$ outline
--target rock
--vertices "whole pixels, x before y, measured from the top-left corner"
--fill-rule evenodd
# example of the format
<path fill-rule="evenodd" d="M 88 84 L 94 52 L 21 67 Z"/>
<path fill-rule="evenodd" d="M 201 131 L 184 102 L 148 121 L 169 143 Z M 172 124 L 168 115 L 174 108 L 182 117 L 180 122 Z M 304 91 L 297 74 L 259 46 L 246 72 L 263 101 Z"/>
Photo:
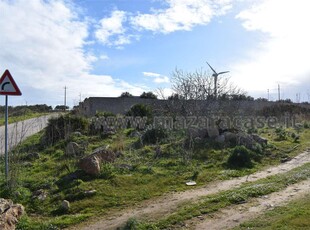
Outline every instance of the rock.
<path fill-rule="evenodd" d="M 100 164 L 101 162 L 98 156 L 94 155 L 92 155 L 81 159 L 79 162 L 78 167 L 87 173 L 91 175 L 99 175 L 100 173 Z"/>
<path fill-rule="evenodd" d="M 223 134 L 225 138 L 225 142 L 236 142 L 237 140 L 237 134 L 230 132 L 224 132 Z"/>
<path fill-rule="evenodd" d="M 114 162 L 116 158 L 122 155 L 122 153 L 118 151 L 116 152 L 109 150 L 105 147 L 103 147 L 95 149 L 93 153 L 79 160 L 78 167 L 87 173 L 91 175 L 99 175 L 100 173 L 100 167 L 101 163 L 105 162 Z"/>
<path fill-rule="evenodd" d="M 204 139 L 207 135 L 207 130 L 203 129 L 193 128 L 189 128 L 188 131 L 188 136 L 192 138 L 193 139 L 197 138 Z"/>
<path fill-rule="evenodd" d="M 116 158 L 122 156 L 122 153 L 119 151 L 114 152 L 110 150 L 107 149 L 107 147 L 103 147 L 95 149 L 91 155 L 95 155 L 99 157 L 102 162 L 114 162 Z"/>
<path fill-rule="evenodd" d="M 208 137 L 213 138 L 215 138 L 219 136 L 219 131 L 217 127 L 209 127 L 207 130 Z"/>
<path fill-rule="evenodd" d="M 65 151 L 65 155 L 71 157 L 79 156 L 83 155 L 83 149 L 79 146 L 80 145 L 74 142 L 71 142 L 67 144 Z"/>
<path fill-rule="evenodd" d="M 1 198 L 0 199 L 0 229 L 3 230 L 13 230 L 17 228 L 15 227 L 18 222 L 18 219 L 22 216 L 24 212 L 24 208 L 22 205 L 18 204 L 12 204 L 14 203 L 10 200 L 8 200 Z"/>
<path fill-rule="evenodd" d="M 80 137 L 81 136 L 82 136 L 81 132 L 76 131 L 72 133 L 72 135 Z"/>
<path fill-rule="evenodd" d="M 96 194 L 98 192 L 95 190 L 86 190 L 88 191 L 84 191 L 84 194 L 88 196 L 91 196 Z"/>
<path fill-rule="evenodd" d="M 189 186 L 193 186 L 197 184 L 195 181 L 191 181 L 184 183 Z"/>
<path fill-rule="evenodd" d="M 250 135 L 242 134 L 238 134 L 237 139 L 237 144 L 239 145 L 243 145 L 247 148 L 253 150 L 255 145 L 256 145 L 256 141 L 254 141 L 254 140 Z"/>
<path fill-rule="evenodd" d="M 40 158 L 40 154 L 36 152 L 32 152 L 34 153 L 30 153 L 26 155 L 23 159 L 27 161 L 32 161 Z"/>
<path fill-rule="evenodd" d="M 63 210 L 68 211 L 70 208 L 70 202 L 66 200 L 63 200 L 61 206 Z"/>
<path fill-rule="evenodd" d="M 288 162 L 289 161 L 293 159 L 290 157 L 286 157 L 284 158 L 283 158 L 279 161 L 282 163 Z"/>
<path fill-rule="evenodd" d="M 253 134 L 251 135 L 254 140 L 261 145 L 267 145 L 268 141 L 266 138 L 260 137 L 260 136 L 256 134 Z"/>
<path fill-rule="evenodd" d="M 103 128 L 102 135 L 104 136 L 108 136 L 115 135 L 116 134 L 116 130 L 114 128 L 108 127 L 104 129 Z"/>
<path fill-rule="evenodd" d="M 44 190 L 42 189 L 40 189 L 32 193 L 32 197 L 33 199 L 37 199 L 41 201 L 44 201 L 47 197 L 48 193 Z"/>
<path fill-rule="evenodd" d="M 222 144 L 225 142 L 225 135 L 221 134 L 223 135 L 219 135 L 219 136 L 215 138 L 215 141 Z"/>
<path fill-rule="evenodd" d="M 133 131 L 129 134 L 130 139 L 131 138 L 138 138 L 142 136 L 142 135 L 139 131 L 135 130 Z"/>

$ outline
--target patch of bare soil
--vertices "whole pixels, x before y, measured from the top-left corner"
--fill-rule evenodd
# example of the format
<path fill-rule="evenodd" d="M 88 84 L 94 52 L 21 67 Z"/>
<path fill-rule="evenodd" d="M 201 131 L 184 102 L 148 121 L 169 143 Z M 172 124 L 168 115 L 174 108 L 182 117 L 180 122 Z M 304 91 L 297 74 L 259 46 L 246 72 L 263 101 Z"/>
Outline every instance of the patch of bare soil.
<path fill-rule="evenodd" d="M 211 216 L 200 216 L 197 218 L 187 221 L 183 228 L 190 229 L 195 229 L 199 230 L 204 229 L 220 230 L 229 229 L 233 228 L 246 221 L 254 218 L 268 210 L 272 209 L 278 206 L 282 206 L 293 200 L 298 198 L 310 193 L 310 178 L 308 180 L 292 185 L 281 191 L 269 194 L 260 198 L 255 198 L 251 200 L 244 204 L 237 205 L 233 205 L 227 208 L 223 209 L 216 213 Z"/>
<path fill-rule="evenodd" d="M 291 160 L 280 165 L 266 169 L 248 176 L 241 177 L 229 180 L 212 182 L 203 187 L 189 190 L 182 192 L 169 194 L 142 202 L 138 207 L 126 209 L 116 213 L 110 214 L 99 219 L 95 219 L 85 222 L 80 225 L 71 227 L 68 229 L 82 229 L 86 230 L 105 229 L 109 230 L 118 228 L 125 224 L 128 219 L 133 217 L 139 219 L 154 220 L 176 211 L 178 206 L 185 202 L 195 202 L 202 196 L 204 196 L 235 188 L 248 181 L 255 181 L 271 175 L 280 174 L 302 165 L 306 163 L 310 162 L 310 151 L 308 150 L 295 157 Z M 208 227 L 207 229 L 213 229 Z"/>

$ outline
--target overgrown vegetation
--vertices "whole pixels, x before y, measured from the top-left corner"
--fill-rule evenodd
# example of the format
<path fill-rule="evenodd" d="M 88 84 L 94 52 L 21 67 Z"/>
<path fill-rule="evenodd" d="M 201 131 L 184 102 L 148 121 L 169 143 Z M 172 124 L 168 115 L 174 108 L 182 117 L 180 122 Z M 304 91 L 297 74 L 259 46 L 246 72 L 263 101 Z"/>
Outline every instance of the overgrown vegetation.
<path fill-rule="evenodd" d="M 221 180 L 250 174 L 267 165 L 278 164 L 281 160 L 292 157 L 310 145 L 310 130 L 305 122 L 302 128 L 294 129 L 284 129 L 287 138 L 280 138 L 277 130 L 265 128 L 255 131 L 260 135 L 269 139 L 269 143 L 265 146 L 257 146 L 251 150 L 243 146 L 239 146 L 235 143 L 227 145 L 210 138 L 193 137 L 184 130 L 174 130 L 154 129 L 142 130 L 129 128 L 116 131 L 104 136 L 99 132 L 93 132 L 96 126 L 91 126 L 89 120 L 81 117 L 70 115 L 64 115 L 57 118 L 51 119 L 48 126 L 44 131 L 29 138 L 12 152 L 11 159 L 15 165 L 16 170 L 12 176 L 15 185 L 7 188 L 2 174 L 0 193 L 1 197 L 12 199 L 23 204 L 26 208 L 27 214 L 19 224 L 19 229 L 54 229 L 61 228 L 78 223 L 92 216 L 104 215 L 112 210 L 128 207 L 144 200 L 173 191 L 182 191 L 188 189 L 185 183 L 190 180 L 195 180 L 199 186 L 215 180 Z M 120 156 L 115 162 L 107 163 L 103 162 L 99 176 L 90 176 L 77 167 L 77 161 L 84 155 L 90 154 L 99 147 L 121 152 Z M 235 197 L 228 193 L 222 194 L 215 203 L 214 209 L 224 204 L 227 205 L 252 196 L 255 192 L 251 189 L 244 188 Z M 83 149 L 82 156 L 71 156 L 66 153 L 66 147 L 72 141 Z M 61 210 L 61 203 L 64 199 L 69 201 L 71 206 L 68 211 Z M 210 206 L 200 206 L 197 210 L 190 208 L 194 215 L 202 212 Z M 168 225 L 183 220 L 174 216 L 171 220 L 164 222 Z M 128 224 L 129 229 L 140 224 L 133 219 Z M 268 192 L 258 185 L 257 194 Z M 38 199 L 37 193 L 47 196 L 43 199 Z M 161 222 L 154 225 L 158 227 L 167 226 Z M 97 118 L 110 115 L 104 114 L 97 114 Z M 148 112 L 140 107 L 136 111 Z M 282 178 L 276 187 L 281 188 Z M 275 179 L 267 183 L 275 183 Z M 298 143 L 295 141 L 298 134 Z"/>

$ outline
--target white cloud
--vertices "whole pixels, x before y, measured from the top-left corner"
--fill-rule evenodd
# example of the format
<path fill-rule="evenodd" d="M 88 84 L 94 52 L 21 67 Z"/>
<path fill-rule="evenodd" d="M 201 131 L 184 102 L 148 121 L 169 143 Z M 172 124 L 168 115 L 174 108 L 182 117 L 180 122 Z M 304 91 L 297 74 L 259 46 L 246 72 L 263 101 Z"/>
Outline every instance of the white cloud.
<path fill-rule="evenodd" d="M 131 23 L 139 29 L 149 30 L 154 32 L 169 33 L 181 30 L 191 30 L 195 26 L 200 25 L 204 25 L 208 24 L 213 17 L 221 15 L 226 13 L 231 7 L 231 0 L 165 0 L 168 5 L 168 9 L 159 9 L 155 10 L 150 14 L 145 14 L 139 13 L 137 16 L 131 17 Z"/>
<path fill-rule="evenodd" d="M 98 57 L 102 60 L 108 60 L 109 59 L 108 55 L 104 54 L 102 54 Z"/>
<path fill-rule="evenodd" d="M 149 72 L 142 72 L 144 76 L 148 77 L 152 77 L 153 78 L 153 82 L 158 84 L 165 83 L 169 83 L 170 81 L 168 77 L 157 73 Z"/>
<path fill-rule="evenodd" d="M 143 72 L 143 75 L 149 77 L 160 77 L 161 75 L 161 74 L 150 72 Z"/>
<path fill-rule="evenodd" d="M 89 74 L 91 70 L 93 62 L 97 60 L 95 56 L 86 52 L 84 47 L 87 42 L 89 26 L 87 22 L 80 19 L 72 6 L 66 4 L 65 1 L 39 1 L 18 0 L 14 1 L 0 1 L 0 10 L 1 14 L 0 21 L 0 64 L 0 72 L 9 69 L 20 88 L 23 94 L 20 100 L 26 100 L 28 104 L 35 103 L 55 103 L 55 101 L 63 102 L 63 88 L 66 84 L 68 88 L 68 102 L 71 101 L 70 97 L 77 97 L 79 93 L 89 96 L 118 96 L 125 88 L 120 82 L 113 80 L 112 76 L 102 75 L 93 75 Z M 111 23 L 109 28 L 112 30 L 113 26 Z"/>
<path fill-rule="evenodd" d="M 265 35 L 256 49 L 251 50 L 248 59 L 239 61 L 232 66 L 232 71 L 235 75 L 234 79 L 238 81 L 237 83 L 249 90 L 260 90 L 265 92 L 268 88 L 272 89 L 276 88 L 278 83 L 285 87 L 290 87 L 290 85 L 300 85 L 309 83 L 310 73 L 310 66 L 308 62 L 310 59 L 310 34 L 308 22 L 310 21 L 310 13 L 309 15 L 310 3 L 308 0 L 264 0 L 255 5 L 250 9 L 245 10 L 238 14 L 236 18 L 242 20 L 244 28 L 250 31 L 255 31 L 263 33 Z"/>
<path fill-rule="evenodd" d="M 100 24 L 98 28 L 95 33 L 96 38 L 102 43 L 105 45 L 114 46 L 120 46 L 131 43 L 131 39 L 134 35 L 128 35 L 127 36 L 125 27 L 123 25 L 124 22 L 126 22 L 127 18 L 126 12 L 117 10 L 116 10 L 111 13 L 111 17 L 107 17 L 100 20 Z"/>

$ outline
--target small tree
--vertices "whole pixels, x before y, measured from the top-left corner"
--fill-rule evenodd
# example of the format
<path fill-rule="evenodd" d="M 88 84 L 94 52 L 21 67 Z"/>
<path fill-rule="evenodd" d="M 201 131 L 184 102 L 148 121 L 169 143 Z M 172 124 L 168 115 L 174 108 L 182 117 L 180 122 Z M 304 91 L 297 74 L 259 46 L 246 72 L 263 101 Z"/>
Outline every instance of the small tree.
<path fill-rule="evenodd" d="M 157 99 L 157 96 L 152 92 L 144 92 L 140 95 L 140 98 Z"/>
<path fill-rule="evenodd" d="M 120 96 L 121 98 L 125 97 L 129 98 L 127 97 L 133 97 L 133 95 L 128 92 L 123 92 Z"/>
<path fill-rule="evenodd" d="M 214 99 L 215 97 L 214 92 L 215 94 L 214 85 L 214 77 L 210 74 L 202 69 L 198 70 L 194 72 L 186 72 L 176 68 L 172 74 L 171 82 L 172 84 L 172 89 L 176 95 L 177 94 L 186 100 L 199 100 Z M 243 91 L 236 86 L 229 82 L 229 78 L 224 76 L 217 79 L 217 99 L 222 97 L 227 98 L 231 95 L 245 95 Z"/>
<path fill-rule="evenodd" d="M 152 116 L 152 111 L 150 107 L 146 105 L 142 104 L 136 104 L 135 106 L 134 104 L 126 114 L 128 116 L 132 116 L 136 117 L 137 116 L 142 117 L 146 117 L 151 118 Z"/>

